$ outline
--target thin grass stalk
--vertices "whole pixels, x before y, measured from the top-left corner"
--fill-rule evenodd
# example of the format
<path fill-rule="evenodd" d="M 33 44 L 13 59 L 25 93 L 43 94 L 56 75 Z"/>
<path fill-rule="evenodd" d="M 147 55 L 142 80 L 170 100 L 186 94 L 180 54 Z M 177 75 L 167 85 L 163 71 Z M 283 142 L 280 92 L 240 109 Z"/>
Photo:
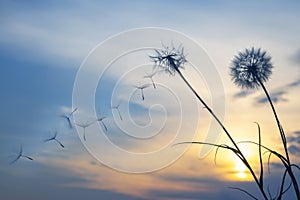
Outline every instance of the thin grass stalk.
<path fill-rule="evenodd" d="M 286 178 L 287 170 L 285 170 L 283 176 L 280 189 L 279 195 L 277 199 L 277 200 L 281 200 L 282 198 L 283 193 L 284 195 L 283 191 L 284 192 L 285 178 Z"/>
<path fill-rule="evenodd" d="M 292 181 L 294 189 L 296 194 L 297 200 L 299 200 L 299 192 L 298 194 L 296 190 L 297 186 L 298 186 L 296 177 L 295 177 L 293 172 L 292 169 L 293 166 L 298 168 L 300 171 L 300 167 L 294 164 L 289 164 L 286 158 L 277 152 L 263 145 L 261 145 L 255 142 L 251 141 L 242 141 L 238 143 L 253 143 L 251 144 L 259 145 L 263 148 L 267 150 L 278 157 L 279 158 L 286 169 Z M 295 187 L 296 184 L 296 188 Z"/>
<path fill-rule="evenodd" d="M 277 124 L 281 137 L 284 149 L 286 155 L 287 163 L 286 167 L 288 168 L 288 173 L 291 178 L 293 183 L 293 187 L 294 187 L 297 198 L 297 200 L 300 200 L 300 193 L 298 184 L 296 179 L 291 168 L 291 164 L 290 162 L 289 155 L 287 147 L 286 137 L 283 129 L 280 122 L 274 106 L 271 99 L 269 94 L 266 88 L 260 79 L 258 79 L 258 80 L 266 95 L 269 102 L 274 115 L 276 120 Z"/>
<path fill-rule="evenodd" d="M 263 176 L 264 172 L 263 167 L 262 155 L 261 146 L 261 135 L 260 126 L 256 121 L 255 123 L 257 124 L 258 128 L 259 143 L 258 148 L 259 154 L 260 170 L 260 174 L 259 181 L 262 188 L 263 186 Z"/>

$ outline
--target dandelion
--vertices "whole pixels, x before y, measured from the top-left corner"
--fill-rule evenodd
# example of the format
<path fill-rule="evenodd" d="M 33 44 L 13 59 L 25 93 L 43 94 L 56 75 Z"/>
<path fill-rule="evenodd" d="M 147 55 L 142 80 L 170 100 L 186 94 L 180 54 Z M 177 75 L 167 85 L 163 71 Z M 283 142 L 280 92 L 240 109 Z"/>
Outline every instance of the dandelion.
<path fill-rule="evenodd" d="M 250 89 L 257 88 L 267 81 L 272 73 L 272 69 L 273 67 L 271 61 L 271 56 L 267 55 L 266 51 L 262 51 L 260 48 L 256 49 L 253 47 L 250 49 L 245 49 L 245 51 L 240 53 L 233 59 L 232 64 L 230 68 L 231 72 L 231 76 L 234 83 L 240 87 Z"/>
<path fill-rule="evenodd" d="M 154 56 L 150 56 L 150 58 L 155 64 L 155 66 L 162 68 L 162 71 L 164 71 L 174 76 L 176 71 L 177 72 L 178 72 L 180 68 L 184 69 L 184 65 L 187 61 L 184 54 L 184 50 L 183 47 L 177 49 L 174 47 L 170 48 L 168 47 L 164 47 L 163 49 L 159 50 L 155 49 L 156 55 Z"/>
<path fill-rule="evenodd" d="M 274 115 L 277 123 L 287 158 L 289 161 L 289 157 L 287 149 L 286 138 L 278 117 L 274 106 L 270 96 L 264 84 L 269 78 L 272 72 L 273 67 L 271 63 L 271 57 L 267 55 L 266 51 L 262 51 L 260 48 L 256 49 L 253 46 L 251 49 L 247 49 L 243 52 L 239 52 L 239 54 L 233 59 L 231 67 L 230 66 L 231 74 L 230 72 L 233 82 L 238 86 L 249 89 L 256 88 L 261 86 L 265 93 L 271 106 Z"/>
<path fill-rule="evenodd" d="M 286 169 L 290 176 L 298 199 L 300 199 L 300 194 L 298 184 L 294 174 L 291 168 L 293 166 L 290 161 L 287 146 L 287 142 L 285 134 L 282 126 L 280 122 L 274 106 L 271 98 L 264 84 L 268 80 L 270 75 L 272 74 L 272 70 L 273 66 L 271 62 L 271 56 L 267 55 L 266 51 L 262 51 L 260 48 L 256 49 L 253 46 L 251 49 L 247 49 L 243 52 L 239 52 L 237 56 L 235 56 L 233 60 L 230 68 L 230 72 L 233 82 L 238 86 L 242 88 L 251 89 L 257 89 L 261 87 L 266 95 L 274 115 L 279 131 L 284 149 L 286 157 Z"/>

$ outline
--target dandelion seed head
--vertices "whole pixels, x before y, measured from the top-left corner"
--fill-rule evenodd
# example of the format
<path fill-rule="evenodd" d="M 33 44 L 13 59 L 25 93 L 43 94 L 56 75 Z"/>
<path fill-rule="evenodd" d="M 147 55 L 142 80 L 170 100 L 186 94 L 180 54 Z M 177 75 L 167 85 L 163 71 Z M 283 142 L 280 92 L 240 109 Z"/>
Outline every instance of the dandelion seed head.
<path fill-rule="evenodd" d="M 164 46 L 163 47 L 163 48 L 159 50 L 158 49 L 154 49 L 156 55 L 152 56 L 149 56 L 152 62 L 153 61 L 155 63 L 155 67 L 161 68 L 162 70 L 171 75 L 175 75 L 175 72 L 181 68 L 184 69 L 184 65 L 187 61 L 184 54 L 184 48 L 182 47 L 177 48 L 173 47 L 171 48 Z"/>
<path fill-rule="evenodd" d="M 230 74 L 233 82 L 238 86 L 242 88 L 252 89 L 256 89 L 260 86 L 260 82 L 263 83 L 267 81 L 272 73 L 273 66 L 271 62 L 271 56 L 267 55 L 266 51 L 262 51 L 260 48 L 256 49 L 253 47 L 250 49 L 246 49 L 242 52 L 239 52 L 234 58 L 231 64 L 230 70 Z"/>

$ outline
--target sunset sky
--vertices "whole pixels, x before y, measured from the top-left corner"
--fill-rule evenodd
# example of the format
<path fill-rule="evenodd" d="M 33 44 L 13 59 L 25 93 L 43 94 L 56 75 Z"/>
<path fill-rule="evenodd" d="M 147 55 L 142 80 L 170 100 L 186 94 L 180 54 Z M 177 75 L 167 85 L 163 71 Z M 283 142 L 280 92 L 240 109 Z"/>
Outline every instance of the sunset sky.
<path fill-rule="evenodd" d="M 275 120 L 267 100 L 262 90 L 243 90 L 232 83 L 229 68 L 232 60 L 237 53 L 253 46 L 265 50 L 272 58 L 273 72 L 266 86 L 270 93 L 287 136 L 292 161 L 300 165 L 300 106 L 299 101 L 300 95 L 300 3 L 296 1 L 220 1 L 83 1 L 12 1 L 0 0 L 0 86 L 1 90 L 0 163 L 0 199 L 108 199 L 247 199 L 246 195 L 229 187 L 242 188 L 261 198 L 257 187 L 244 165 L 230 152 L 220 149 L 214 162 L 215 149 L 204 149 L 199 145 L 173 145 L 179 142 L 194 141 L 208 141 L 232 145 L 178 75 L 172 76 L 160 72 L 153 77 L 157 89 L 144 76 L 151 73 L 154 67 L 148 56 L 155 54 L 153 47 L 170 46 L 183 46 L 188 62 L 182 72 L 207 103 L 212 106 L 236 141 L 259 141 L 256 122 L 260 124 L 263 144 L 281 153 L 283 149 Z M 266 174 L 266 182 L 275 196 L 284 169 L 275 157 L 271 157 L 271 175 Z M 259 167 L 257 146 L 248 144 L 238 144 L 258 173 Z M 83 129 L 75 124 L 92 122 L 100 114 L 106 117 L 103 124 L 97 122 L 86 128 L 86 141 L 83 140 Z M 78 108 L 71 119 L 74 128 L 70 129 L 61 115 L 71 112 L 74 108 Z M 17 156 L 22 143 L 24 155 L 32 157 L 33 161 L 21 157 L 17 162 L 10 164 Z M 42 142 L 54 135 L 56 129 L 58 134 L 57 138 L 66 148 L 62 148 L 54 141 Z M 137 86 L 149 84 L 144 90 L 144 102 Z M 294 199 L 292 188 L 285 199 Z M 111 107 L 119 104 L 120 115 Z M 264 156 L 266 171 L 268 156 L 267 152 Z M 90 99 L 94 104 L 86 103 Z"/>

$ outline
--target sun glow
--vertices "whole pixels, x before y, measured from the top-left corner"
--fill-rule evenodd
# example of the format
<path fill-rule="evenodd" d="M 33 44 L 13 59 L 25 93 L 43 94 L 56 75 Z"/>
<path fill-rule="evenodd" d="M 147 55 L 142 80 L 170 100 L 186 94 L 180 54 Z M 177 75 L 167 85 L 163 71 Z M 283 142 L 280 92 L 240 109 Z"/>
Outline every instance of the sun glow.
<path fill-rule="evenodd" d="M 234 171 L 235 171 L 237 177 L 241 179 L 245 179 L 247 177 L 246 170 L 247 169 L 243 162 L 241 160 L 237 160 L 236 164 L 235 165 Z"/>
<path fill-rule="evenodd" d="M 232 163 L 231 168 L 233 173 L 232 174 L 231 179 L 243 181 L 247 181 L 252 179 L 252 178 L 247 168 L 243 162 L 234 154 L 231 155 L 233 156 L 231 161 Z M 251 149 L 248 148 L 247 151 L 242 147 L 242 149 L 241 149 L 244 154 L 244 155 L 248 160 L 249 161 L 253 164 L 253 156 L 255 156 L 251 153 Z M 244 148 L 246 148 L 245 146 Z"/>

